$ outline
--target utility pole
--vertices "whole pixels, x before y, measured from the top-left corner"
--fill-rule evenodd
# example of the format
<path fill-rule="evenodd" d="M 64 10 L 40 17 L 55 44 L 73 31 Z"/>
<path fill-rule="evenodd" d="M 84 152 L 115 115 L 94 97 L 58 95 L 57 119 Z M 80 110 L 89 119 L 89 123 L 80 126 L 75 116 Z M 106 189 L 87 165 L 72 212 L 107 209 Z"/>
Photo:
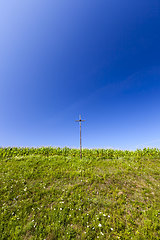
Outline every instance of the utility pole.
<path fill-rule="evenodd" d="M 80 123 L 80 158 L 82 158 L 82 145 L 81 132 L 81 122 L 82 122 L 86 121 L 81 119 L 81 115 L 79 115 L 79 120 L 77 120 L 75 121 Z"/>

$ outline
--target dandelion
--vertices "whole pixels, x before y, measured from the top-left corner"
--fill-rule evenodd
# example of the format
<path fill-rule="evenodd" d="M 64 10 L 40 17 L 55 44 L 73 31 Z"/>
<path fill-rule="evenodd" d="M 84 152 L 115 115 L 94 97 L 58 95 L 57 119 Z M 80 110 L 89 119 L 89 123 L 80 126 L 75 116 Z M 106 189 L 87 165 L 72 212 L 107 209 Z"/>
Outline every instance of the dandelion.
<path fill-rule="evenodd" d="M 102 224 L 98 223 L 100 224 L 97 226 L 102 227 Z"/>

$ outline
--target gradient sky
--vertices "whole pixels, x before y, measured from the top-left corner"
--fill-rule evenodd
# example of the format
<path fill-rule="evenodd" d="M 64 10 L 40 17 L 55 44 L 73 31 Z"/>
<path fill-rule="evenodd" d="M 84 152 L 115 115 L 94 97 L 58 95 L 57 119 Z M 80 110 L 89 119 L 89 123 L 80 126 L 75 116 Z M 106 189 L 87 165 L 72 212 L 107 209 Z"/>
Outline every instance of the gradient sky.
<path fill-rule="evenodd" d="M 0 5 L 0 146 L 6 147 L 11 146 L 30 146 L 37 147 L 44 146 L 65 147 L 79 147 L 79 127 L 75 120 L 81 115 L 86 121 L 82 127 L 82 144 L 84 148 L 102 148 L 133 149 L 147 147 L 160 147 L 160 0 L 154 0 L 66 0 L 1 0 Z"/>

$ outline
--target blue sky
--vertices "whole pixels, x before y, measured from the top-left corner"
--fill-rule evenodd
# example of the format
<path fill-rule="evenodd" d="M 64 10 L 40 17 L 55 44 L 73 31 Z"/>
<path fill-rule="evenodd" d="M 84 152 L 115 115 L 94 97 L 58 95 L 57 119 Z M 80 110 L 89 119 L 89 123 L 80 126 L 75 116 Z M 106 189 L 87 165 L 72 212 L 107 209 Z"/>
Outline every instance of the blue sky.
<path fill-rule="evenodd" d="M 160 0 L 120 0 L 84 0 L 45 0 L 24 0 L 0 1 L 0 114 L 0 146 L 32 146 L 79 147 L 79 127 L 75 120 L 81 115 L 86 121 L 82 127 L 82 144 L 84 148 L 102 148 L 133 149 L 147 147 L 160 147 L 160 39 Z"/>

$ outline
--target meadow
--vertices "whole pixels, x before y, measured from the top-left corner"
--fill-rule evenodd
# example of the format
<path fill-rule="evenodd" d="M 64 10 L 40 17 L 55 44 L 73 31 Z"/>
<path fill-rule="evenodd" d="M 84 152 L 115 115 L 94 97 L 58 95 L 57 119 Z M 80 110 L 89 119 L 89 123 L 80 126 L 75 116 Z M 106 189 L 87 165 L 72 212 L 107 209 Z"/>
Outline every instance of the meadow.
<path fill-rule="evenodd" d="M 80 160 L 78 149 L 42 147 L 43 148 L 0 148 L 0 240 L 24 240 L 85 239 L 106 239 L 108 240 L 121 239 L 145 240 L 160 239 L 160 150 L 156 149 L 147 149 L 132 151 L 126 151 L 107 149 L 83 149 L 83 156 Z"/>

